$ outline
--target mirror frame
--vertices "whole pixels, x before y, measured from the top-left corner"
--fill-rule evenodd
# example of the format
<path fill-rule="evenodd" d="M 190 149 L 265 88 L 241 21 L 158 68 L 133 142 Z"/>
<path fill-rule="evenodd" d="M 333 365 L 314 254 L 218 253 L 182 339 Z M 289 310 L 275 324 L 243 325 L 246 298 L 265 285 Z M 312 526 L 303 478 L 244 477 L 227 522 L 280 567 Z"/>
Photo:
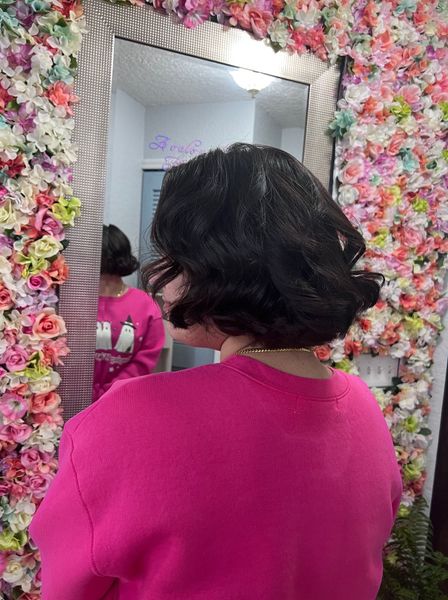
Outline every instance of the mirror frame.
<path fill-rule="evenodd" d="M 135 12 L 133 5 L 119 5 L 101 0 L 85 0 L 84 7 L 88 33 L 84 36 L 75 91 L 83 99 L 75 111 L 75 141 L 79 148 L 79 156 L 74 171 L 74 190 L 83 202 L 83 211 L 78 227 L 71 231 L 66 257 L 71 267 L 71 276 L 61 291 L 60 310 L 67 324 L 71 356 L 66 365 L 60 369 L 62 377 L 61 391 L 66 419 L 91 404 L 101 252 L 101 240 L 105 201 L 107 145 L 112 86 L 112 75 L 115 39 L 119 38 L 236 67 L 248 69 L 308 85 L 309 89 L 303 156 L 303 162 L 329 190 L 332 186 L 333 141 L 326 131 L 336 108 L 341 66 L 327 64 L 311 54 L 291 55 L 284 51 L 276 53 L 265 42 L 256 40 L 242 30 L 225 28 L 221 25 L 208 21 L 192 31 L 175 22 L 171 16 L 159 13 L 148 5 Z"/>

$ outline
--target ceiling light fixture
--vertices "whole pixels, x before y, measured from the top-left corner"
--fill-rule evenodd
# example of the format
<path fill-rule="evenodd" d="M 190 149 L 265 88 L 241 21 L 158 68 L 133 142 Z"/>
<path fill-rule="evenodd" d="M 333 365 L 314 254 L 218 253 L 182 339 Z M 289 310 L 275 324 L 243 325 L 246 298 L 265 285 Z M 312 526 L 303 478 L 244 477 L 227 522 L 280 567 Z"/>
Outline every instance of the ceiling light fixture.
<path fill-rule="evenodd" d="M 231 75 L 237 85 L 249 92 L 254 99 L 258 92 L 270 85 L 273 82 L 273 78 L 265 74 L 243 69 L 239 69 L 231 72 Z"/>

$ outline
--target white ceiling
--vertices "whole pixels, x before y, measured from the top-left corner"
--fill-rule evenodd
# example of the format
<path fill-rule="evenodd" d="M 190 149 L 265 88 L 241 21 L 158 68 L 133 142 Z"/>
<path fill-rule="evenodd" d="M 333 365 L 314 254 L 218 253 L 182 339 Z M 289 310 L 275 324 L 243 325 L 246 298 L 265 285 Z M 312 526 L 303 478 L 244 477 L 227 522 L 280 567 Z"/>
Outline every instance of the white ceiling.
<path fill-rule="evenodd" d="M 211 102 L 253 101 L 248 93 L 236 85 L 230 73 L 234 68 L 200 59 L 123 40 L 117 39 L 115 45 L 113 79 L 113 89 L 120 88 L 146 107 L 153 106 L 185 103 L 189 104 Z M 275 79 L 275 81 L 257 95 L 256 101 L 274 120 L 280 127 L 305 127 L 308 86 L 287 80 Z"/>

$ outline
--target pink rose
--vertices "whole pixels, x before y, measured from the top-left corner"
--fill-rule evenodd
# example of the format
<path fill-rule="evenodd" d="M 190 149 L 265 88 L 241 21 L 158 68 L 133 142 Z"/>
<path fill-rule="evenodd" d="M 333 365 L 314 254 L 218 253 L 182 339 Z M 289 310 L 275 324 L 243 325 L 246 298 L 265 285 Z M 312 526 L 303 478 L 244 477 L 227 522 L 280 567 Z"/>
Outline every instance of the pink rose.
<path fill-rule="evenodd" d="M 340 174 L 340 178 L 343 183 L 351 184 L 356 183 L 363 177 L 365 169 L 363 160 L 359 158 L 349 161 L 344 168 Z"/>
<path fill-rule="evenodd" d="M 211 0 L 185 0 L 185 8 L 188 12 L 184 17 L 182 21 L 185 27 L 193 29 L 194 28 L 208 19 L 212 10 L 212 4 Z"/>
<path fill-rule="evenodd" d="M 402 229 L 400 238 L 403 245 L 409 247 L 414 248 L 420 245 L 423 241 L 423 236 L 422 232 L 415 229 L 408 227 Z"/>
<path fill-rule="evenodd" d="M 16 443 L 22 443 L 29 438 L 33 430 L 30 426 L 24 423 L 18 424 L 12 424 L 6 425 L 0 428 L 0 439 L 6 441 L 12 441 Z"/>
<path fill-rule="evenodd" d="M 330 347 L 326 345 L 322 345 L 314 348 L 314 353 L 320 361 L 327 361 L 330 359 L 331 355 L 331 349 Z"/>
<path fill-rule="evenodd" d="M 273 18 L 271 12 L 266 11 L 246 4 L 243 12 L 247 13 L 247 17 L 250 23 L 250 25 L 255 37 L 261 39 L 267 36 L 268 29 L 272 23 Z"/>
<path fill-rule="evenodd" d="M 22 499 L 23 498 L 28 495 L 28 491 L 27 490 L 23 484 L 17 484 L 17 483 L 11 485 L 11 497 L 14 497 L 17 501 Z"/>
<path fill-rule="evenodd" d="M 243 10 L 243 8 L 238 4 L 231 4 L 229 8 L 231 16 L 229 22 L 233 27 L 238 25 L 242 28 L 248 30 L 251 28 L 250 18 L 248 12 Z"/>
<path fill-rule="evenodd" d="M 12 392 L 8 392 L 3 394 L 0 400 L 0 412 L 8 419 L 12 420 L 19 419 L 27 412 L 28 404 L 27 400 L 21 396 Z"/>
<path fill-rule="evenodd" d="M 407 85 L 402 87 L 399 92 L 399 95 L 403 96 L 404 100 L 411 106 L 416 104 L 420 101 L 422 93 L 420 87 L 415 84 Z"/>
<path fill-rule="evenodd" d="M 44 357 L 46 364 L 53 365 L 63 365 L 63 361 L 61 359 L 69 354 L 69 349 L 67 345 L 67 341 L 65 337 L 63 338 L 59 338 L 55 340 L 48 340 L 44 345 L 42 349 Z"/>
<path fill-rule="evenodd" d="M 53 214 L 46 209 L 48 208 L 42 207 L 36 215 L 34 225 L 39 232 L 43 234 L 47 234 L 52 236 L 56 239 L 60 241 L 64 238 L 64 228 L 61 222 L 56 219 Z"/>
<path fill-rule="evenodd" d="M 13 307 L 13 302 L 12 297 L 10 292 L 4 285 L 0 285 L 0 310 L 7 310 Z"/>
<path fill-rule="evenodd" d="M 59 406 L 61 402 L 61 398 L 56 392 L 52 391 L 45 394 L 40 394 L 34 395 L 31 401 L 31 413 L 49 413 L 55 410 Z"/>
<path fill-rule="evenodd" d="M 406 133 L 403 131 L 398 131 L 393 134 L 391 138 L 387 147 L 387 153 L 391 155 L 397 155 L 401 149 L 407 137 Z"/>
<path fill-rule="evenodd" d="M 47 290 L 52 283 L 51 279 L 48 275 L 41 273 L 41 274 L 32 276 L 27 280 L 27 284 L 30 289 L 34 291 L 37 290 Z"/>
<path fill-rule="evenodd" d="M 26 351 L 23 347 L 16 345 L 7 350 L 3 356 L 3 360 L 5 363 L 8 371 L 13 372 L 20 371 L 24 369 L 29 359 L 28 353 Z"/>
<path fill-rule="evenodd" d="M 33 423 L 39 425 L 46 423 L 58 425 L 63 425 L 62 411 L 61 407 L 52 413 L 38 413 L 34 415 L 33 419 Z"/>
<path fill-rule="evenodd" d="M 30 470 L 37 470 L 42 462 L 42 460 L 39 451 L 32 449 L 26 449 L 21 454 L 21 462 L 25 469 Z"/>
<path fill-rule="evenodd" d="M 50 308 L 46 308 L 37 316 L 32 329 L 34 336 L 40 339 L 49 339 L 57 337 L 66 333 L 65 324 L 61 316 L 56 315 L 54 309 Z"/>
<path fill-rule="evenodd" d="M 52 477 L 50 475 L 34 474 L 25 478 L 25 483 L 31 492 L 35 497 L 39 499 L 44 497 L 51 481 Z"/>

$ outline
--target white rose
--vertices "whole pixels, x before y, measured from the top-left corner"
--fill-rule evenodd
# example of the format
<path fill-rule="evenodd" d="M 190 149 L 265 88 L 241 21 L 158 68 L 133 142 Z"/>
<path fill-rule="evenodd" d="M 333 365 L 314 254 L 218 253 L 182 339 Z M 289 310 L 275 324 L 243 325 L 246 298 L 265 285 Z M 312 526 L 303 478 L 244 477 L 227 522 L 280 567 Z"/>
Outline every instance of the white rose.
<path fill-rule="evenodd" d="M 48 49 L 41 47 L 43 46 L 35 45 L 33 55 L 31 60 L 32 70 L 36 71 L 40 74 L 44 74 L 52 68 L 53 63 L 52 55 Z"/>
<path fill-rule="evenodd" d="M 12 514 L 8 520 L 10 527 L 11 531 L 15 533 L 26 530 L 30 524 L 32 519 L 32 515 L 24 512 L 20 512 Z"/>
<path fill-rule="evenodd" d="M 405 409 L 410 410 L 414 409 L 417 402 L 417 396 L 416 392 L 412 387 L 408 386 L 400 391 L 400 396 L 399 407 Z"/>
<path fill-rule="evenodd" d="M 53 370 L 50 374 L 35 381 L 30 381 L 29 384 L 32 393 L 37 394 L 47 393 L 54 390 L 59 386 L 60 382 L 60 374 Z"/>
<path fill-rule="evenodd" d="M 19 561 L 17 557 L 13 557 L 8 560 L 6 570 L 2 573 L 2 578 L 8 583 L 13 584 L 18 582 L 25 576 L 25 572 Z"/>
<path fill-rule="evenodd" d="M 11 264 L 6 257 L 2 256 L 0 256 L 0 275 L 1 275 L 5 276 L 10 275 L 12 269 Z"/>
<path fill-rule="evenodd" d="M 53 452 L 55 448 L 55 445 L 59 438 L 61 433 L 61 428 L 44 422 L 38 429 L 34 431 L 32 435 L 27 439 L 26 446 L 29 447 L 36 447 L 43 452 Z"/>
<path fill-rule="evenodd" d="M 371 93 L 368 87 L 364 83 L 359 85 L 349 85 L 345 93 L 345 98 L 348 104 L 353 106 L 360 107 L 363 102 L 368 99 Z"/>
<path fill-rule="evenodd" d="M 339 193 L 339 200 L 341 204 L 346 205 L 352 204 L 359 198 L 359 193 L 357 189 L 352 186 L 345 185 L 340 186 L 338 191 Z"/>

